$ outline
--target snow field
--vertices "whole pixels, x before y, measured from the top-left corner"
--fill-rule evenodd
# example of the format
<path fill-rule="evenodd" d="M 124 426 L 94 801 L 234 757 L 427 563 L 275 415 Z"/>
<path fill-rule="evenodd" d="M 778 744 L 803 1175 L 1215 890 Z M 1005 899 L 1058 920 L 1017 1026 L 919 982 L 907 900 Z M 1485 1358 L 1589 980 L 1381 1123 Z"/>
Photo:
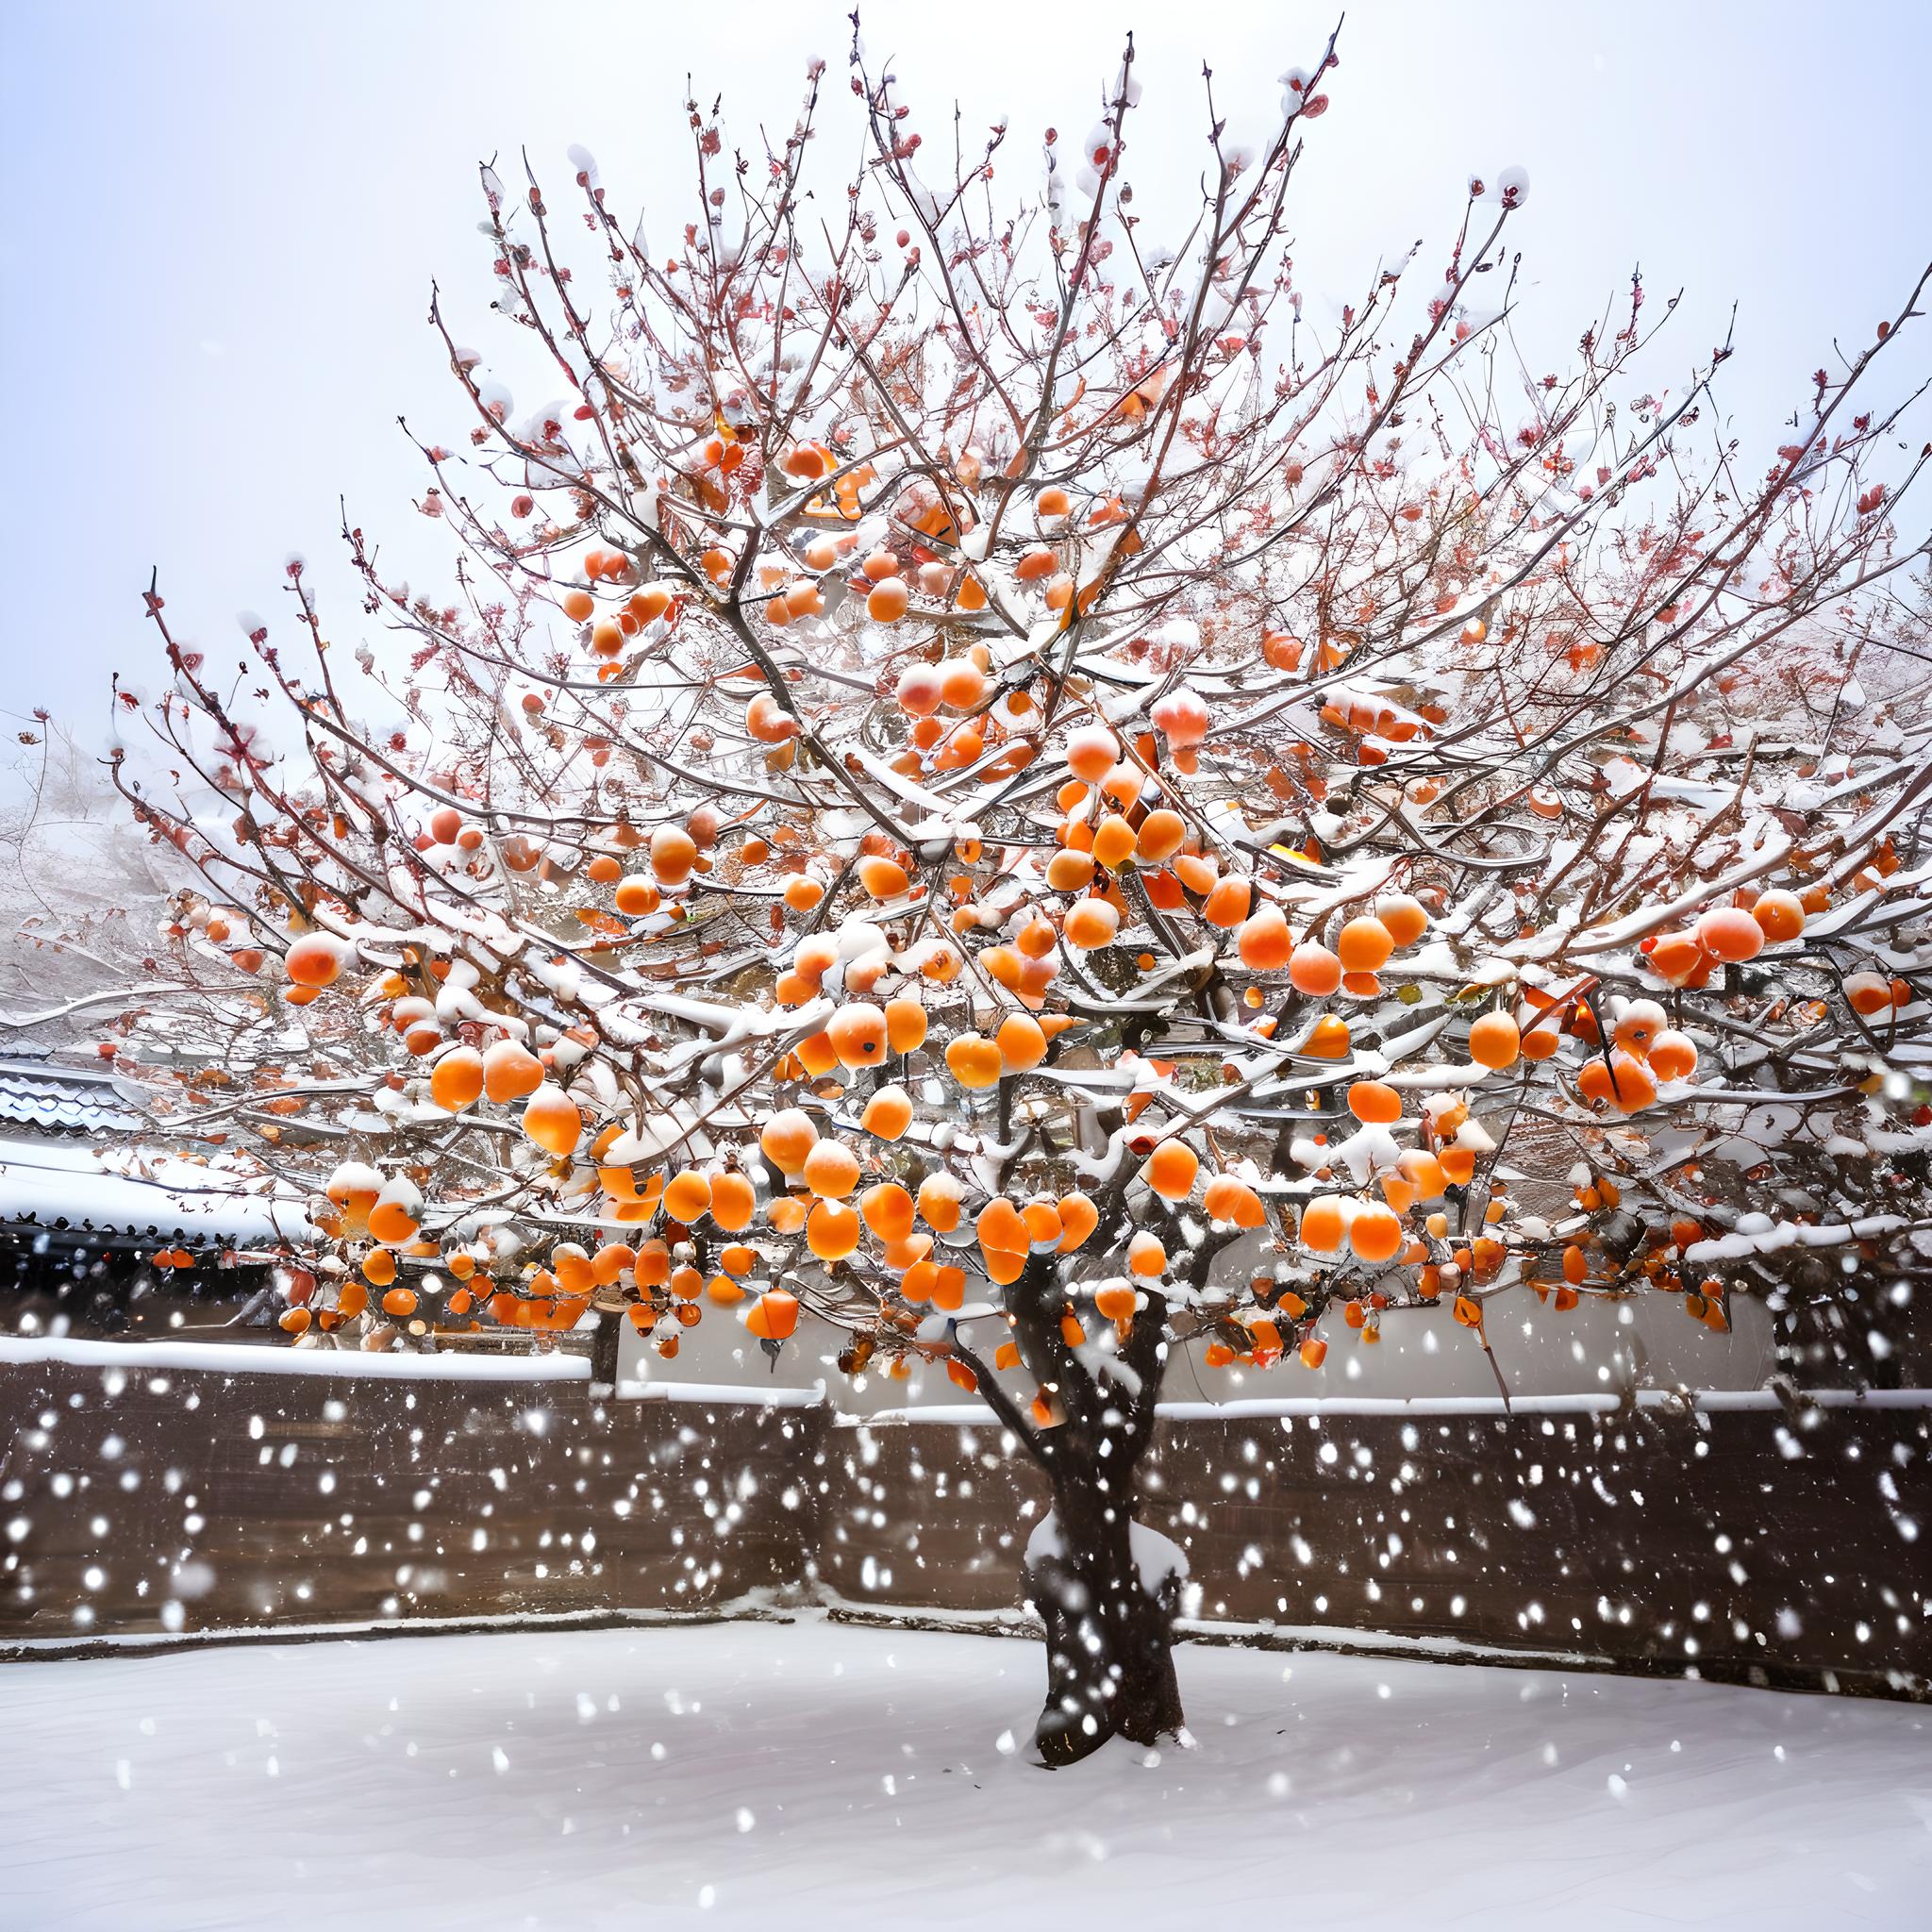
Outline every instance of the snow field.
<path fill-rule="evenodd" d="M 1236 1922 L 1328 1928 L 1539 1925 L 1796 1928 L 1922 1925 L 1932 1871 L 1932 1711 L 1914 1707 L 1609 1676 L 1188 1646 L 1179 1661 L 1196 1747 L 1148 1754 L 1118 1743 L 1075 1771 L 1050 1774 L 1026 1762 L 1024 1745 L 1044 1677 L 1036 1643 L 841 1626 L 809 1617 L 799 1622 L 328 1641 L 0 1666 L 0 1926 L 10 1932 L 173 1932 L 352 1926 L 362 1932 L 623 1927 L 896 1928 L 1012 1923 L 1013 1907 L 1066 1908 L 1106 1932 Z"/>

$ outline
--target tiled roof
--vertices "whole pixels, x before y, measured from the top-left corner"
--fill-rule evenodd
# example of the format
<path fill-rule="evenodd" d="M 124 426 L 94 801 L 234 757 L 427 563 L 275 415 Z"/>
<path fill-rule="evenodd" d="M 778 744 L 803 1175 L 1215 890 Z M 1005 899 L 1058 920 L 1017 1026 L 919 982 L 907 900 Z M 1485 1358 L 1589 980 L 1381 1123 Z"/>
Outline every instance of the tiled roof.
<path fill-rule="evenodd" d="M 287 1243 L 304 1245 L 318 1239 L 297 1197 L 275 1191 L 244 1191 L 246 1182 L 234 1173 L 124 1141 L 98 1152 L 67 1137 L 0 1138 L 0 1247 L 43 1238 L 58 1245 L 175 1242 L 275 1248 Z"/>
<path fill-rule="evenodd" d="M 0 1058 L 0 1250 L 25 1240 L 84 1247 L 160 1241 L 277 1248 L 316 1240 L 298 1199 L 264 1184 L 264 1177 L 181 1156 L 146 1140 L 147 1122 L 110 1072 L 15 1057 Z"/>
<path fill-rule="evenodd" d="M 114 1076 L 102 1072 L 56 1066 L 44 1061 L 10 1058 L 0 1059 L 0 1128 L 58 1134 L 91 1135 L 137 1133 L 145 1124 L 141 1114 L 123 1099 Z"/>

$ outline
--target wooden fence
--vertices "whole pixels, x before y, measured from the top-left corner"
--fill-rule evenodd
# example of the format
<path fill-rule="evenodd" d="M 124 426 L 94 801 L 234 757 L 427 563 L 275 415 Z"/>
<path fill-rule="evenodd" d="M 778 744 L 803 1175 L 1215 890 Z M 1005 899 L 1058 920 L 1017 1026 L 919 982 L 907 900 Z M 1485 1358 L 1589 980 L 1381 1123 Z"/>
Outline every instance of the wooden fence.
<path fill-rule="evenodd" d="M 653 1390 L 641 1400 L 593 1388 L 583 1359 L 485 1362 L 426 1375 L 427 1362 L 237 1349 L 0 1343 L 0 1645 L 540 1615 L 712 1612 L 815 1594 L 879 1615 L 1016 1621 L 1022 1550 L 1046 1498 L 1036 1474 L 984 1409 L 936 1409 L 859 1424 L 802 1391 Z M 1143 1514 L 1188 1550 L 1195 1591 L 1191 1628 L 1255 1640 L 1412 1642 L 1447 1656 L 1507 1652 L 1628 1669 L 1697 1669 L 1712 1676 L 1923 1697 L 1932 1677 L 1932 1393 L 1907 1391 L 1787 1404 L 1769 1394 L 1518 1402 L 1174 1404 L 1162 1410 Z"/>

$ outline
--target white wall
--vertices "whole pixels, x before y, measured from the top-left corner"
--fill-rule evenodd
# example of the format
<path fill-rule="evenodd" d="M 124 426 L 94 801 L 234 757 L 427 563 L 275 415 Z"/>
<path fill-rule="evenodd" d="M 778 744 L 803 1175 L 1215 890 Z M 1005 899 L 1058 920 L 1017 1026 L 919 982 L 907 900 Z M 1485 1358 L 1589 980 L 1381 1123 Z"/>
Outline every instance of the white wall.
<path fill-rule="evenodd" d="M 1512 1396 L 1618 1392 L 1625 1387 L 1760 1388 L 1774 1364 L 1770 1318 L 1760 1304 L 1743 1300 L 1733 1303 L 1734 1332 L 1717 1335 L 1687 1315 L 1678 1297 L 1653 1294 L 1616 1304 L 1591 1300 L 1562 1314 L 1541 1304 L 1527 1288 L 1509 1291 L 1488 1303 L 1488 1330 L 1494 1357 Z M 1266 1372 L 1206 1368 L 1197 1343 L 1170 1364 L 1163 1394 L 1171 1400 L 1227 1400 L 1274 1396 L 1495 1396 L 1496 1377 L 1475 1339 L 1454 1324 L 1445 1302 L 1434 1308 L 1389 1312 L 1381 1343 L 1365 1347 L 1336 1312 L 1320 1324 L 1330 1350 L 1322 1370 L 1309 1372 L 1292 1358 Z M 822 1324 L 804 1322 L 772 1371 L 758 1341 L 744 1332 L 733 1311 L 707 1306 L 703 1323 L 683 1334 L 677 1358 L 666 1363 L 625 1324 L 619 1374 L 625 1381 L 742 1384 L 753 1387 L 806 1388 L 823 1378 L 831 1400 L 847 1412 L 868 1414 L 911 1406 L 957 1404 L 965 1399 L 939 1366 L 918 1366 L 905 1382 L 874 1372 L 851 1383 L 833 1363 L 844 1335 Z M 990 1357 L 999 1324 L 976 1323 L 974 1331 Z M 1024 1400 L 1033 1392 L 1024 1374 L 1001 1378 Z"/>

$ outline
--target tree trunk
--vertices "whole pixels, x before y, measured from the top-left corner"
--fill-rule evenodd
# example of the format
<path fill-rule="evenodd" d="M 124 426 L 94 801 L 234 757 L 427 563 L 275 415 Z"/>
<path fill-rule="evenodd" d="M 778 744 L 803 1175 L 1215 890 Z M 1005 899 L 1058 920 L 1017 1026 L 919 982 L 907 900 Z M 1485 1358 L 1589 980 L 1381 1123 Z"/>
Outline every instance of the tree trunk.
<path fill-rule="evenodd" d="M 1187 1559 L 1165 1538 L 1143 1526 L 1141 1535 L 1151 1590 L 1143 1586 L 1134 1546 L 1136 1472 L 1151 1445 L 1157 1400 L 1167 1357 L 1166 1305 L 1159 1294 L 1147 1291 L 1144 1308 L 1121 1335 L 1117 1369 L 1096 1370 L 1062 1335 L 1066 1292 L 1052 1255 L 1034 1255 L 1006 1298 L 1021 1357 L 1043 1389 L 1058 1393 L 1065 1421 L 1051 1429 L 1034 1429 L 977 1358 L 970 1360 L 1001 1418 L 1027 1443 L 1053 1489 L 1054 1512 L 1028 1545 L 1024 1590 L 1046 1628 L 1047 1696 L 1036 1727 L 1035 1744 L 1049 1769 L 1077 1762 L 1116 1734 L 1143 1746 L 1182 1730 L 1184 1721 L 1171 1648 Z"/>
<path fill-rule="evenodd" d="M 1055 1473 L 1055 1543 L 1028 1561 L 1026 1591 L 1045 1626 L 1049 1689 L 1036 1729 L 1035 1744 L 1050 1769 L 1075 1763 L 1116 1735 L 1144 1746 L 1180 1731 L 1184 1721 L 1172 1650 L 1180 1579 L 1171 1573 L 1160 1577 L 1156 1594 L 1143 1588 L 1133 1550 L 1130 1514 L 1094 1483 L 1093 1472 L 1074 1469 Z"/>

